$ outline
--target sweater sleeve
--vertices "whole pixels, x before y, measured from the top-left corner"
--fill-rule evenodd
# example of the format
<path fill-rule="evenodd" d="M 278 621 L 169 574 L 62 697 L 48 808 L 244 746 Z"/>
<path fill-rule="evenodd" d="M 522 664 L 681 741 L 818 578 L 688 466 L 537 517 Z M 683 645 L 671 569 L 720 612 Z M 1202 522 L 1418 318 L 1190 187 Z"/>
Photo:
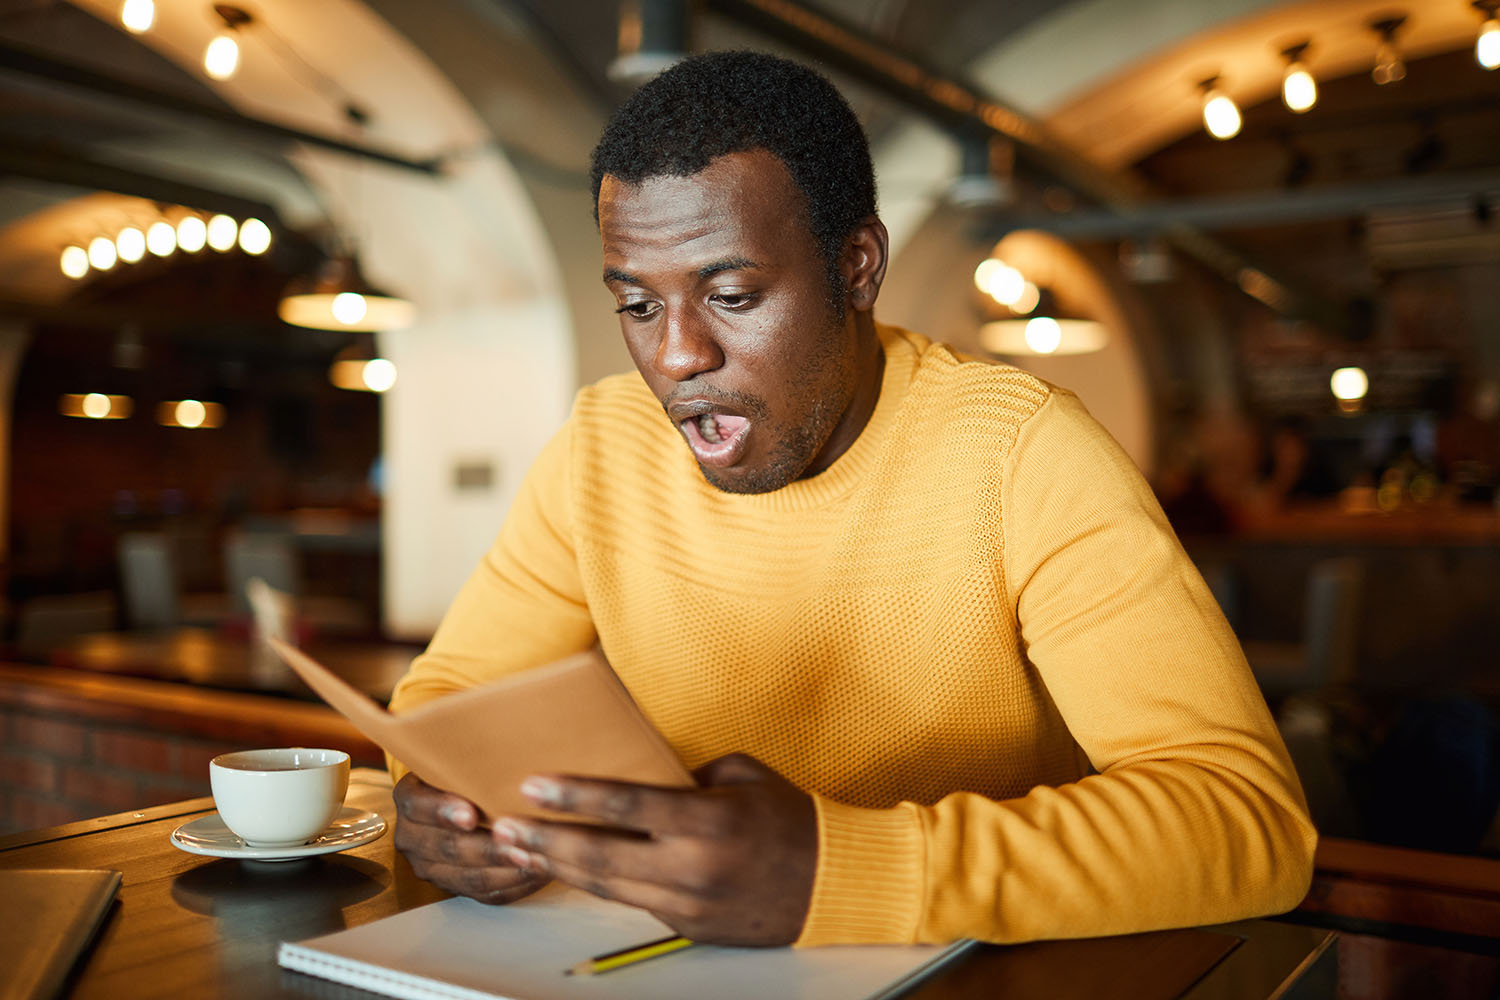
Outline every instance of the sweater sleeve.
<path fill-rule="evenodd" d="M 1002 495 L 1007 591 L 1019 624 L 1022 648 L 1097 774 L 1000 802 L 958 790 L 930 806 L 904 803 L 892 810 L 867 810 L 819 799 L 820 859 L 813 900 L 800 944 L 864 941 L 941 941 L 968 936 L 998 942 L 1105 935 L 1226 921 L 1286 911 L 1300 900 L 1309 885 L 1315 836 L 1292 765 L 1232 632 L 1132 462 L 1071 394 L 1056 391 L 1021 428 L 1007 463 Z"/>
<path fill-rule="evenodd" d="M 498 536 L 449 607 L 429 646 L 396 686 L 390 703 L 392 712 L 407 711 L 429 700 L 562 658 L 590 647 L 597 640 L 574 557 L 571 510 L 571 421 L 548 443 L 524 479 Z M 394 777 L 399 778 L 405 769 L 388 757 Z"/>

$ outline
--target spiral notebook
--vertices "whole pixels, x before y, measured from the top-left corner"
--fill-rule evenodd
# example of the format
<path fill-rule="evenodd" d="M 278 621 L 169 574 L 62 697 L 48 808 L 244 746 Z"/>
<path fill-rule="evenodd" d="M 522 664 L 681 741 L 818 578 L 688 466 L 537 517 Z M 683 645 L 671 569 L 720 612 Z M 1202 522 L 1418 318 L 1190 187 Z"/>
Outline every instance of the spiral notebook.
<path fill-rule="evenodd" d="M 371 923 L 299 943 L 282 943 L 277 956 L 282 967 L 389 996 L 414 1000 L 572 1000 L 628 997 L 685 1000 L 815 996 L 821 1000 L 860 1000 L 895 996 L 972 946 L 969 940 L 948 946 L 869 946 L 810 948 L 732 948 L 701 945 L 596 976 L 571 976 L 565 972 L 582 960 L 670 935 L 670 930 L 646 912 L 555 883 L 532 896 L 507 906 L 489 906 L 459 897 L 409 910 Z"/>

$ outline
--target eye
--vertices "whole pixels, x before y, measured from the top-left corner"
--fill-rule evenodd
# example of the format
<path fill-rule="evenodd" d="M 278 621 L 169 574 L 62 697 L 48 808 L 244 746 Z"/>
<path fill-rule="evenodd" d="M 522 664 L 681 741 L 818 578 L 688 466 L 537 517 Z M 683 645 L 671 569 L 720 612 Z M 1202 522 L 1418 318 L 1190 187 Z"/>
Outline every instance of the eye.
<path fill-rule="evenodd" d="M 757 297 L 754 293 L 744 292 L 739 293 L 731 292 L 717 292 L 711 296 L 711 300 L 723 308 L 732 311 L 742 311 L 750 308 L 757 302 Z"/>
<path fill-rule="evenodd" d="M 655 316 L 660 307 L 659 303 L 649 300 L 639 300 L 623 304 L 616 309 L 616 314 L 623 314 L 637 321 L 647 320 Z"/>

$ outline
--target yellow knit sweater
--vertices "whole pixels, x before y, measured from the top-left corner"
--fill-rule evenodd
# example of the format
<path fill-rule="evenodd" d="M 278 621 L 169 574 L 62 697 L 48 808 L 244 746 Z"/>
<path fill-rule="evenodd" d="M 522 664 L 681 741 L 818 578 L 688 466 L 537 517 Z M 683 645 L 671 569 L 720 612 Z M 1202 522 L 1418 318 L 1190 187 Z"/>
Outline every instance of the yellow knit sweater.
<path fill-rule="evenodd" d="M 1296 777 L 1235 639 L 1134 466 L 1073 396 L 1013 368 L 965 359 L 912 333 L 881 327 L 886 363 L 878 406 L 860 438 L 828 471 L 765 495 L 728 495 L 706 484 L 676 430 L 637 375 L 612 377 L 580 393 L 571 419 L 534 465 L 499 536 L 392 700 L 396 710 L 600 643 L 621 678 L 690 769 L 731 751 L 749 752 L 815 796 L 819 823 L 819 866 L 801 944 L 1079 937 L 1221 921 L 1287 910 L 1306 892 L 1315 838 Z"/>

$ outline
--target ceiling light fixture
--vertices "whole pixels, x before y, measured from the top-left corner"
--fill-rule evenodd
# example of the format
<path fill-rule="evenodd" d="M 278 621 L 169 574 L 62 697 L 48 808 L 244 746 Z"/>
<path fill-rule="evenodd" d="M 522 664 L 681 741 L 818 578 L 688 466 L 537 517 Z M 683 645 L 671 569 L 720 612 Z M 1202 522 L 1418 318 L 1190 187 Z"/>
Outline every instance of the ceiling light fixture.
<path fill-rule="evenodd" d="M 165 221 L 157 221 L 149 226 L 146 231 L 146 243 L 148 251 L 155 256 L 163 258 L 170 256 L 177 249 L 177 237 L 175 228 L 169 223 Z"/>
<path fill-rule="evenodd" d="M 146 32 L 154 25 L 155 15 L 155 5 L 154 0 L 124 0 L 120 12 L 121 24 L 132 33 L 139 34 Z"/>
<path fill-rule="evenodd" d="M 985 349 L 995 354 L 1009 356 L 1055 356 L 1091 353 L 1103 349 L 1108 342 L 1107 328 L 1097 320 L 1068 314 L 1060 310 L 1051 291 L 1043 289 L 1038 293 L 1039 301 L 1035 308 L 1036 316 L 1021 316 L 984 323 L 980 330 L 980 342 Z"/>
<path fill-rule="evenodd" d="M 253 256 L 258 256 L 266 252 L 271 245 L 272 237 L 269 227 L 259 219 L 251 217 L 245 220 L 239 227 L 238 240 L 241 250 Z"/>
<path fill-rule="evenodd" d="M 209 247 L 218 252 L 226 252 L 235 247 L 238 238 L 239 226 L 235 219 L 225 214 L 216 214 L 208 222 L 206 228 L 206 241 Z"/>
<path fill-rule="evenodd" d="M 1304 63 L 1304 57 L 1311 43 L 1303 42 L 1284 49 L 1282 54 L 1287 63 L 1282 82 L 1282 99 L 1287 108 L 1295 113 L 1305 113 L 1317 103 L 1318 93 L 1316 81 Z"/>
<path fill-rule="evenodd" d="M 1500 66 L 1500 0 L 1473 0 L 1472 6 L 1481 13 L 1484 19 L 1476 44 L 1475 51 L 1477 61 L 1485 70 L 1493 70 Z"/>
<path fill-rule="evenodd" d="M 1202 116 L 1206 131 L 1213 137 L 1220 140 L 1226 140 L 1234 137 L 1240 132 L 1243 121 L 1241 113 L 1233 99 L 1219 89 L 1220 77 L 1216 75 L 1199 82 L 1199 89 L 1202 95 Z"/>
<path fill-rule="evenodd" d="M 1372 78 L 1377 85 L 1386 85 L 1398 82 L 1406 77 L 1406 67 L 1396 43 L 1396 36 L 1406 20 L 1406 16 L 1402 14 L 1375 20 L 1368 25 L 1379 37 L 1374 66 L 1372 72 Z"/>
<path fill-rule="evenodd" d="M 92 392 L 79 394 L 64 394 L 59 398 L 58 411 L 65 416 L 86 418 L 95 420 L 128 418 L 133 413 L 133 400 L 128 396 Z"/>
<path fill-rule="evenodd" d="M 127 263 L 137 263 L 145 256 L 147 250 L 146 238 L 142 230 L 133 225 L 127 225 L 118 232 L 115 243 L 118 258 Z"/>
<path fill-rule="evenodd" d="M 91 268 L 88 253 L 83 247 L 76 245 L 69 245 L 62 250 L 59 263 L 61 272 L 67 277 L 75 280 L 83 278 Z"/>
<path fill-rule="evenodd" d="M 947 192 L 948 201 L 956 207 L 968 209 L 995 207 L 1011 202 L 1014 192 L 1013 176 L 1015 153 L 1014 144 L 993 135 L 972 133 L 958 137 L 961 159 L 960 174 L 954 179 Z"/>
<path fill-rule="evenodd" d="M 415 307 L 409 301 L 374 288 L 363 276 L 353 256 L 343 255 L 328 259 L 316 276 L 294 280 L 288 285 L 278 306 L 278 314 L 283 321 L 295 325 L 317 329 L 363 331 L 380 331 L 398 329 L 409 325 L 415 320 Z"/>
<path fill-rule="evenodd" d="M 625 0 L 620 5 L 616 57 L 606 69 L 607 78 L 620 83 L 638 86 L 684 58 L 688 47 L 688 0 Z"/>
<path fill-rule="evenodd" d="M 105 271 L 111 269 L 117 261 L 117 251 L 113 241 L 105 237 L 99 236 L 90 241 L 88 248 L 88 257 L 90 265 L 96 270 Z"/>
<path fill-rule="evenodd" d="M 178 247 L 187 253 L 196 253 L 202 250 L 206 243 L 207 235 L 207 227 L 201 218 L 195 214 L 190 213 L 179 220 L 176 229 L 176 238 Z"/>
<path fill-rule="evenodd" d="M 221 404 L 192 399 L 162 401 L 157 408 L 157 422 L 163 426 L 178 427 L 189 429 L 210 429 L 222 426 L 225 418 L 225 409 Z"/>
<path fill-rule="evenodd" d="M 359 343 L 352 344 L 340 351 L 330 365 L 329 380 L 334 386 L 345 390 L 384 393 L 394 386 L 397 380 L 397 369 L 393 362 L 380 356 L 374 344 L 374 337 L 367 336 Z"/>
<path fill-rule="evenodd" d="M 1357 366 L 1337 368 L 1330 377 L 1330 389 L 1340 410 L 1345 413 L 1356 413 L 1362 408 L 1369 389 L 1369 379 L 1364 369 Z"/>
<path fill-rule="evenodd" d="M 238 70 L 240 56 L 237 35 L 240 29 L 254 20 L 243 8 L 228 4 L 214 4 L 212 10 L 222 21 L 224 26 L 210 42 L 205 50 L 203 62 L 205 72 L 213 79 L 223 81 L 232 78 Z"/>
<path fill-rule="evenodd" d="M 1002 305 L 1012 307 L 1024 297 L 1027 281 L 1020 271 L 993 257 L 989 257 L 980 263 L 975 270 L 974 281 L 977 288 Z"/>

